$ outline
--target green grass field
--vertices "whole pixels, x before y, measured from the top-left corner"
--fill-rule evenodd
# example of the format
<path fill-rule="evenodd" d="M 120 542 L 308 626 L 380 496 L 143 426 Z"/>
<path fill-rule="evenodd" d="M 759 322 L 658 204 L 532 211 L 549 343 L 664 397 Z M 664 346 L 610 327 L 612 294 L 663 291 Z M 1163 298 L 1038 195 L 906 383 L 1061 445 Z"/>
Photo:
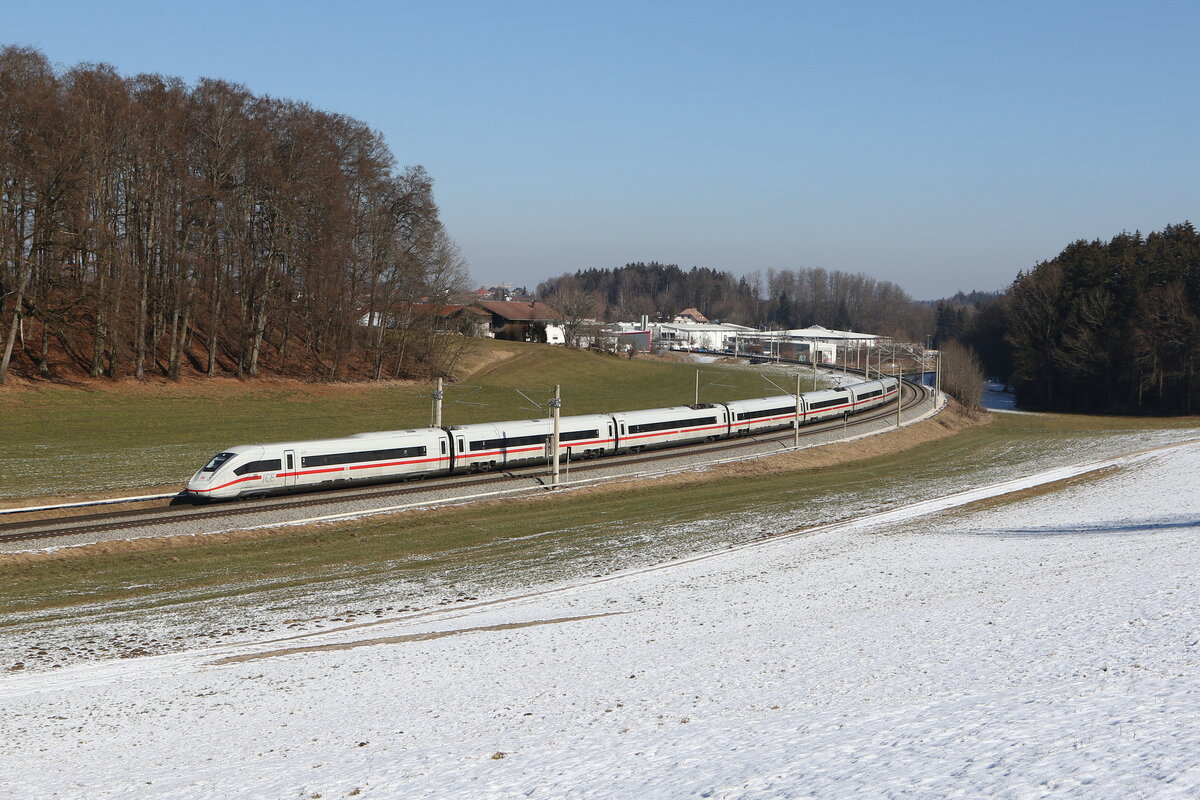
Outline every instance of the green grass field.
<path fill-rule="evenodd" d="M 333 437 L 366 431 L 428 426 L 431 422 L 431 384 L 304 385 L 288 382 L 224 380 L 171 384 L 100 384 L 86 389 L 48 385 L 0 391 L 0 502 L 20 498 L 134 491 L 147 487 L 179 486 L 214 453 L 233 444 Z M 561 385 L 564 415 L 692 403 L 695 389 L 697 365 L 626 359 L 557 347 L 481 339 L 457 383 L 447 384 L 443 424 L 542 417 L 554 383 Z M 727 400 L 775 394 L 780 391 L 755 370 L 703 364 L 701 371 L 701 401 Z"/>
<path fill-rule="evenodd" d="M 682 485 L 629 484 L 610 492 L 562 494 L 498 505 L 447 509 L 304 530 L 284 529 L 264 539 L 0 567 L 0 626 L 53 621 L 83 604 L 114 603 L 127 610 L 250 597 L 312 596 L 326 589 L 352 590 L 358 596 L 387 595 L 398 585 L 451 586 L 545 581 L 667 559 L 754 538 L 762 532 L 793 529 L 1005 479 L 1015 474 L 1199 435 L 1197 419 L 1143 420 L 1045 415 L 998 415 L 995 423 L 907 451 L 821 469 L 760 474 L 752 478 L 700 478 Z"/>

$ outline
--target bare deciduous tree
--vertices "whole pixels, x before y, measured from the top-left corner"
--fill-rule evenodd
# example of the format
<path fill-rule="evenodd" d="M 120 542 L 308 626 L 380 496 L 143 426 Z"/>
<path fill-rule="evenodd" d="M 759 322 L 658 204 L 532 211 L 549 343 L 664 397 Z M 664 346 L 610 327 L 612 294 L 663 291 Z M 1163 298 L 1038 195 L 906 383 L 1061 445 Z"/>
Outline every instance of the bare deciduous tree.
<path fill-rule="evenodd" d="M 943 389 L 969 410 L 978 410 L 981 406 L 982 396 L 985 376 L 979 359 L 974 351 L 958 342 L 953 340 L 945 343 L 941 350 L 941 379 Z"/>
<path fill-rule="evenodd" d="M 400 170 L 382 137 L 362 122 L 299 103 L 255 96 L 242 85 L 206 78 L 189 88 L 176 78 L 149 75 L 123 79 L 110 65 L 80 65 L 58 76 L 39 52 L 9 46 L 0 53 L 0 279 L 0 382 L 12 367 L 50 375 L 52 361 L 110 377 L 183 374 L 189 368 L 205 374 L 257 375 L 263 364 L 331 379 L 350 373 L 383 377 L 440 363 L 437 315 L 415 315 L 406 327 L 410 358 L 386 359 L 384 310 L 400 303 L 444 302 L 465 287 L 465 263 L 439 221 L 430 178 L 420 166 Z M 25 335 L 28 318 L 41 322 L 36 345 Z"/>

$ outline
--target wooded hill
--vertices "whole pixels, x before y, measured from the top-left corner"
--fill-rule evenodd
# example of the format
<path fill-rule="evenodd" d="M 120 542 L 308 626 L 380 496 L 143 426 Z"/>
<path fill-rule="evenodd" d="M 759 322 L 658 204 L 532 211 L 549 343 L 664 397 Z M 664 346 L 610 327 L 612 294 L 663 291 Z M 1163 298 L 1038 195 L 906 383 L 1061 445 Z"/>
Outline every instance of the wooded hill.
<path fill-rule="evenodd" d="M 1067 411 L 1154 414 L 1184 414 L 1200 412 L 1200 237 L 1192 224 L 1187 222 L 1147 235 L 1122 233 L 1106 243 L 1097 240 L 1072 242 L 1055 258 L 1019 275 L 1005 295 L 979 309 L 960 338 L 978 350 L 989 373 L 1006 379 L 1015 389 L 1021 408 Z"/>
<path fill-rule="evenodd" d="M 204 78 L 194 86 L 160 75 L 121 76 L 108 64 L 84 64 L 57 74 L 43 54 L 25 47 L 0 48 L 0 349 L 0 383 L 12 369 L 30 376 L 85 372 L 95 377 L 202 374 L 254 375 L 265 369 L 319 378 L 407 376 L 440 372 L 445 355 L 428 316 L 392 314 L 385 329 L 381 313 L 421 298 L 443 299 L 465 287 L 464 261 L 440 223 L 430 178 L 420 166 L 400 169 L 380 134 L 360 121 L 298 102 L 255 95 L 239 84 Z"/>
<path fill-rule="evenodd" d="M 697 266 L 685 271 L 676 265 L 638 262 L 614 269 L 589 269 L 551 279 L 539 285 L 537 294 L 565 314 L 616 320 L 636 320 L 642 315 L 667 318 L 689 307 L 697 308 L 710 318 L 732 323 L 776 329 L 798 328 L 818 324 L 831 328 L 856 330 L 893 336 L 904 341 L 923 341 L 932 330 L 933 310 L 912 300 L 898 285 L 861 275 L 820 269 L 772 270 L 736 279 L 731 273 Z"/>

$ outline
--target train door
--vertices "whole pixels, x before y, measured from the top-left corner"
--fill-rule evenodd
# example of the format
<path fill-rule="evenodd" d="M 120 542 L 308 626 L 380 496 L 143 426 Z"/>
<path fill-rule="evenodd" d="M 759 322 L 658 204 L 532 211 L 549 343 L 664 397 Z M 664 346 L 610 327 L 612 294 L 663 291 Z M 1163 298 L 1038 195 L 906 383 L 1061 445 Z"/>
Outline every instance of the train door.
<path fill-rule="evenodd" d="M 284 487 L 290 487 L 295 486 L 297 478 L 295 467 L 296 459 L 294 450 L 286 450 L 284 453 Z"/>
<path fill-rule="evenodd" d="M 465 444 L 463 435 L 455 436 L 455 444 L 452 463 L 452 468 L 457 465 L 459 460 L 463 458 L 465 454 Z"/>

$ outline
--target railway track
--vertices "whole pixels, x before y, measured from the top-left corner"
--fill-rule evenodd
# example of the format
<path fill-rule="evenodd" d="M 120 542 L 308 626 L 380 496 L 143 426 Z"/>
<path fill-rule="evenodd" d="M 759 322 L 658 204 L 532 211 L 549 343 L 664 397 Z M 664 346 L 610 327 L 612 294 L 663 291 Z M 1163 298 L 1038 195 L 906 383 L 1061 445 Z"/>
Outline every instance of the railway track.
<path fill-rule="evenodd" d="M 217 522 L 222 527 L 236 527 L 239 520 L 258 514 L 296 511 L 379 500 L 396 501 L 440 491 L 468 490 L 460 494 L 472 494 L 515 481 L 530 481 L 530 488 L 543 481 L 547 469 L 543 464 L 499 472 L 432 478 L 362 487 L 320 490 L 284 496 L 211 505 L 178 498 L 168 505 L 38 519 L 21 519 L 0 523 L 0 544 L 71 538 L 179 524 Z M 632 465 L 640 468 L 657 462 L 702 457 L 715 461 L 767 443 L 778 443 L 785 449 L 794 437 L 793 431 L 785 430 L 768 434 L 689 445 L 572 463 L 569 470 L 576 476 Z M 801 441 L 839 429 L 857 429 L 897 415 L 893 402 L 844 421 L 831 421 L 808 426 L 801 430 Z M 901 410 L 914 408 L 926 400 L 930 393 L 924 386 L 902 383 Z M 432 502 L 453 502 L 455 497 L 450 497 Z"/>

